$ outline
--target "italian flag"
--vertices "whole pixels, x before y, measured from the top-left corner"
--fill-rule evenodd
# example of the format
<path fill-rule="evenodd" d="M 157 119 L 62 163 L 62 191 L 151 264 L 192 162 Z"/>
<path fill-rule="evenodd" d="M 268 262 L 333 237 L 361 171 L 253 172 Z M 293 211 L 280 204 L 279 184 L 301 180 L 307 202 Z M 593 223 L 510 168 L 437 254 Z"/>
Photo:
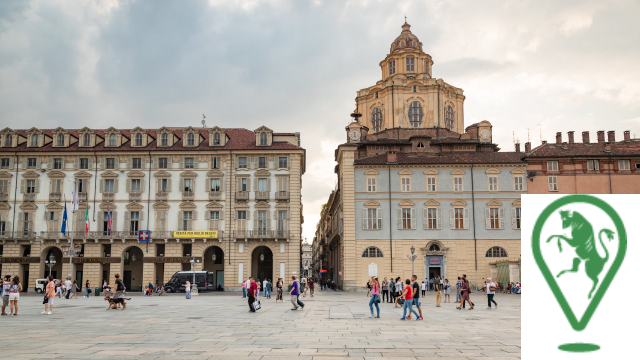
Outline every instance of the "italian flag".
<path fill-rule="evenodd" d="M 89 235 L 88 234 L 89 228 L 89 206 L 87 203 L 85 218 L 85 236 Z"/>

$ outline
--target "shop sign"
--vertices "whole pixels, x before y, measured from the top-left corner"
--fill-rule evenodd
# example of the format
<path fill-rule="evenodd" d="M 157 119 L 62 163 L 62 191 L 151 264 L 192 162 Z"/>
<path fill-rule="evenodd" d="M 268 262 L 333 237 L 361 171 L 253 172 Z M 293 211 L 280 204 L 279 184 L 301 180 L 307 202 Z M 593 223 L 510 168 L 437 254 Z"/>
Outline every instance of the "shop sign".
<path fill-rule="evenodd" d="M 440 265 L 441 263 L 441 258 L 437 257 L 432 257 L 430 258 L 429 259 L 429 265 Z"/>
<path fill-rule="evenodd" d="M 217 239 L 218 237 L 218 231 L 174 231 L 173 233 L 173 237 L 177 239 L 180 238 L 208 238 Z"/>
<path fill-rule="evenodd" d="M 0 257 L 0 263 L 39 263 L 40 261 L 40 257 Z"/>
<path fill-rule="evenodd" d="M 145 257 L 143 260 L 144 263 L 190 263 L 190 261 L 194 258 L 187 256 L 183 256 L 185 257 Z M 195 257 L 196 263 L 198 262 L 202 263 L 202 257 Z"/>

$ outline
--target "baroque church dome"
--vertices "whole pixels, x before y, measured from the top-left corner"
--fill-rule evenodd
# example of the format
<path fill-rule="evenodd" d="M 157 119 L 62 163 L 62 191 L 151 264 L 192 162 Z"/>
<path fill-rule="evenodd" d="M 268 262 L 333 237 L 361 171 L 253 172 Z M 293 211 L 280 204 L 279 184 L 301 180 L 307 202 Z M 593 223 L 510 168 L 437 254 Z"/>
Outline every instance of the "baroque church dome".
<path fill-rule="evenodd" d="M 406 22 L 402 25 L 402 31 L 400 35 L 392 42 L 391 47 L 391 53 L 399 51 L 406 48 L 413 49 L 422 50 L 422 44 L 417 37 L 410 30 L 411 25 Z"/>

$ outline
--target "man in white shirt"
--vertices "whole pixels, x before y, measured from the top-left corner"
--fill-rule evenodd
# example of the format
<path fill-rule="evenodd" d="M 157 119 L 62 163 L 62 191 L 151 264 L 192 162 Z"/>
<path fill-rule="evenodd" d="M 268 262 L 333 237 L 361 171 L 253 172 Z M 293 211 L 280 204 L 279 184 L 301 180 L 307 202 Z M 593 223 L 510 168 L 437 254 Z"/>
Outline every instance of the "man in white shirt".
<path fill-rule="evenodd" d="M 266 290 L 267 280 L 266 277 L 263 281 L 263 297 L 267 296 L 266 295 Z"/>
<path fill-rule="evenodd" d="M 68 277 L 67 280 L 64 282 L 66 293 L 65 299 L 69 299 L 72 283 L 70 279 Z"/>
<path fill-rule="evenodd" d="M 486 309 L 491 309 L 491 303 L 495 304 L 495 308 L 497 309 L 498 307 L 497 303 L 493 300 L 495 293 L 496 285 L 492 282 L 491 278 L 487 278 L 485 282 L 485 290 L 488 300 L 488 308 Z"/>

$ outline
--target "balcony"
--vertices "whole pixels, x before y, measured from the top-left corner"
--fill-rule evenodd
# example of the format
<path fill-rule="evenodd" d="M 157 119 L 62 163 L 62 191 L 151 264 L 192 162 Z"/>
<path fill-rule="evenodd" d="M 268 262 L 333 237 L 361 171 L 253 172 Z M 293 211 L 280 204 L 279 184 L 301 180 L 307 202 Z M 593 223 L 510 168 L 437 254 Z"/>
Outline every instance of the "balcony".
<path fill-rule="evenodd" d="M 247 191 L 237 191 L 236 194 L 236 199 L 239 200 L 248 200 L 249 198 L 249 192 Z"/>
<path fill-rule="evenodd" d="M 23 195 L 23 202 L 34 202 L 36 197 L 36 194 L 34 193 L 26 193 L 24 194 Z"/>
<path fill-rule="evenodd" d="M 221 192 L 219 191 L 209 191 L 209 200 L 211 201 L 216 200 L 220 200 L 221 198 Z"/>
<path fill-rule="evenodd" d="M 161 192 L 156 192 L 155 200 L 158 201 L 167 201 L 168 196 L 168 192 L 164 191 L 159 191 Z"/>
<path fill-rule="evenodd" d="M 34 231 L 30 231 L 25 230 L 21 231 L 17 231 L 13 233 L 13 237 L 14 239 L 33 240 L 36 238 L 36 232 Z"/>
<path fill-rule="evenodd" d="M 59 202 L 61 199 L 61 193 L 59 192 L 51 192 L 49 195 L 49 201 L 54 202 Z"/>
<path fill-rule="evenodd" d="M 255 194 L 255 200 L 258 201 L 268 201 L 269 199 L 269 192 L 267 191 L 256 191 Z"/>
<path fill-rule="evenodd" d="M 0 193 L 0 202 L 8 202 L 9 196 L 9 194 L 7 193 Z"/>
<path fill-rule="evenodd" d="M 80 192 L 78 193 L 79 201 L 88 201 L 88 193 L 86 192 Z"/>
<path fill-rule="evenodd" d="M 129 201 L 140 201 L 141 199 L 141 192 L 130 192 L 129 195 Z"/>
<path fill-rule="evenodd" d="M 112 192 L 103 192 L 102 195 L 102 200 L 105 201 L 114 201 L 114 193 Z"/>
<path fill-rule="evenodd" d="M 188 191 L 188 190 L 182 192 L 182 200 L 185 201 L 193 201 L 194 199 L 194 192 L 192 191 Z"/>
<path fill-rule="evenodd" d="M 288 191 L 276 191 L 275 199 L 278 200 L 289 200 L 290 196 Z"/>
<path fill-rule="evenodd" d="M 236 239 L 289 239 L 289 231 L 285 230 L 237 230 L 233 232 Z"/>

